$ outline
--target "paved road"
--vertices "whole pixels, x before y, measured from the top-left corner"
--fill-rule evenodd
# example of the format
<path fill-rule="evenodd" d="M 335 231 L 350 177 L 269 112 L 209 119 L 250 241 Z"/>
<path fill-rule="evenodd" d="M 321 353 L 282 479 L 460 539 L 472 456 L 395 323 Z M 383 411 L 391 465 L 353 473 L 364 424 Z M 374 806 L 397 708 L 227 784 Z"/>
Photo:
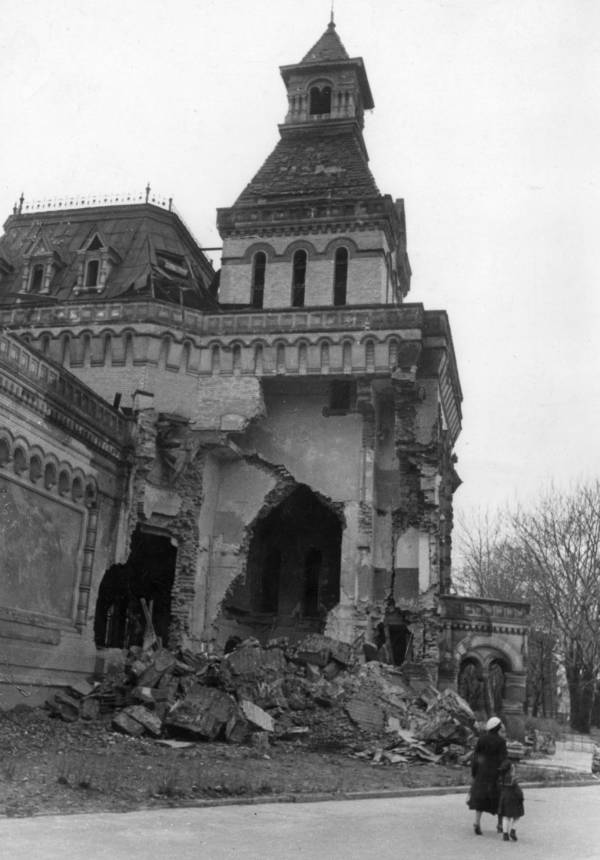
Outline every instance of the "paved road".
<path fill-rule="evenodd" d="M 520 860 L 594 860 L 600 858 L 600 786 L 572 788 L 532 789 L 526 792 L 526 815 L 519 828 L 519 843 L 504 843 L 495 832 L 491 816 L 483 816 L 484 836 L 475 837 L 464 795 L 296 804 L 273 804 L 112 814 L 59 816 L 0 820 L 0 854 L 10 860 L 169 860 L 230 860 L 235 857 L 244 860 L 354 860 L 411 860 L 415 858 L 426 860 L 491 860 L 509 855 Z"/>

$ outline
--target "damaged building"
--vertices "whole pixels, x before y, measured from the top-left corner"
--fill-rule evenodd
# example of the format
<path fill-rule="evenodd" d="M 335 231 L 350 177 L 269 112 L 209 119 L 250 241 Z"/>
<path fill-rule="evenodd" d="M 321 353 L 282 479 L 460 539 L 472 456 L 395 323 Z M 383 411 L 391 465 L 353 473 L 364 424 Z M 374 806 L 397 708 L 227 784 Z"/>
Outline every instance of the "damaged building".
<path fill-rule="evenodd" d="M 441 687 L 479 689 L 483 712 L 503 703 L 517 714 L 524 697 L 527 608 L 451 596 L 452 497 L 459 484 L 453 451 L 461 425 L 461 389 L 447 314 L 406 300 L 411 279 L 403 201 L 381 193 L 371 172 L 363 133 L 365 113 L 374 106 L 364 61 L 347 53 L 332 22 L 301 62 L 280 68 L 288 102 L 277 145 L 231 207 L 218 210 L 217 222 L 223 245 L 221 270 L 217 273 L 170 203 L 149 190 L 137 198 L 67 199 L 48 204 L 19 200 L 0 240 L 0 371 L 1 375 L 0 478 L 4 500 L 0 633 L 7 646 L 1 680 L 6 699 L 15 683 L 39 689 L 93 671 L 105 650 L 142 643 L 147 617 L 168 647 L 220 651 L 251 635 L 263 643 L 281 636 L 294 643 L 313 631 L 357 645 L 396 664 L 410 663 Z"/>

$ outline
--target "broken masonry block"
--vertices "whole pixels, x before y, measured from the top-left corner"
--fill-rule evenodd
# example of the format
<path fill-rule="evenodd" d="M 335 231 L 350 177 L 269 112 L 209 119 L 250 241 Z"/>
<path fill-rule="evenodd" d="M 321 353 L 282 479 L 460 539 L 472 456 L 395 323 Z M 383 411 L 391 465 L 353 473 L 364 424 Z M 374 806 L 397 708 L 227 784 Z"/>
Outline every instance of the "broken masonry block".
<path fill-rule="evenodd" d="M 270 732 L 274 732 L 274 722 L 272 717 L 259 707 L 253 703 L 247 700 L 243 700 L 240 705 L 242 712 L 252 727 L 263 731 Z"/>
<path fill-rule="evenodd" d="M 360 728 L 366 731 L 377 732 L 383 732 L 385 727 L 386 714 L 382 708 L 365 692 L 354 695 L 345 705 L 345 710 L 352 721 Z"/>
<path fill-rule="evenodd" d="M 194 694 L 186 696 L 186 698 L 175 703 L 168 713 L 165 719 L 165 726 L 172 733 L 181 732 L 205 740 L 215 740 L 221 732 L 225 730 L 226 723 L 236 711 L 236 703 L 230 695 L 213 687 L 204 687 L 198 686 L 194 688 Z"/>
<path fill-rule="evenodd" d="M 130 717 L 125 711 L 119 712 L 121 713 L 116 714 L 112 721 L 112 725 L 116 730 L 134 737 L 139 737 L 144 734 L 145 728 L 140 722 Z"/>
<path fill-rule="evenodd" d="M 248 640 L 240 645 L 234 650 L 227 654 L 224 661 L 234 675 L 246 677 L 269 673 L 281 674 L 285 671 L 286 663 L 284 652 L 276 647 L 264 649 L 252 640 Z"/>
<path fill-rule="evenodd" d="M 127 716 L 141 724 L 148 733 L 156 737 L 160 737 L 162 730 L 162 722 L 160 718 L 156 713 L 150 711 L 142 705 L 135 705 L 127 708 L 124 712 Z"/>
<path fill-rule="evenodd" d="M 305 647 L 303 647 L 296 652 L 296 660 L 299 662 L 313 665 L 319 667 L 325 667 L 330 659 L 330 652 L 329 648 L 322 648 L 311 650 Z"/>
<path fill-rule="evenodd" d="M 100 715 L 100 701 L 96 698 L 91 696 L 82 700 L 80 707 L 80 715 L 82 719 L 90 721 L 97 720 Z"/>
<path fill-rule="evenodd" d="M 70 683 L 66 689 L 67 694 L 76 699 L 81 699 L 89 695 L 94 691 L 95 685 L 91 684 L 84 680 L 83 680 Z"/>
<path fill-rule="evenodd" d="M 353 650 L 351 644 L 337 640 L 330 639 L 329 642 L 330 651 L 332 659 L 336 661 L 340 664 L 345 667 L 349 665 L 353 662 Z"/>

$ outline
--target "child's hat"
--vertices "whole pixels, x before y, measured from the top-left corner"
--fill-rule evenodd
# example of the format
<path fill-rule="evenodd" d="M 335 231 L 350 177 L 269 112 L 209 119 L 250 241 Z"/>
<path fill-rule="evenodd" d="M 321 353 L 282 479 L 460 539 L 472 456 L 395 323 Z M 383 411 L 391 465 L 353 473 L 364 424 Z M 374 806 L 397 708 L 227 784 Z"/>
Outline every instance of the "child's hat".
<path fill-rule="evenodd" d="M 486 731 L 490 731 L 497 727 L 501 724 L 501 720 L 498 717 L 494 716 L 487 721 L 486 726 Z"/>

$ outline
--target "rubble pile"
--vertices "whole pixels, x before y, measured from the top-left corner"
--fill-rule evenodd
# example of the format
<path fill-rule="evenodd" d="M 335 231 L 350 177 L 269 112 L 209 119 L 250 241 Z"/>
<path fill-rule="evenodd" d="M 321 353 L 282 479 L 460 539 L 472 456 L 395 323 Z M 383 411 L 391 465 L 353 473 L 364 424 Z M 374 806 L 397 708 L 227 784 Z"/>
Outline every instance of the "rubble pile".
<path fill-rule="evenodd" d="M 183 651 L 175 654 L 154 642 L 150 646 L 130 648 L 122 668 L 93 685 L 80 684 L 55 694 L 46 704 L 53 714 L 67 721 L 110 715 L 113 728 L 130 736 L 148 736 L 152 738 L 249 743 L 264 751 L 274 742 L 297 741 L 313 750 L 345 750 L 379 764 L 456 761 L 470 752 L 474 739 L 474 715 L 464 700 L 450 689 L 438 693 L 426 674 L 409 664 L 399 668 L 374 661 L 362 664 L 351 645 L 314 633 L 292 647 L 286 640 L 274 640 L 263 646 L 255 639 L 246 639 L 224 656 Z"/>

